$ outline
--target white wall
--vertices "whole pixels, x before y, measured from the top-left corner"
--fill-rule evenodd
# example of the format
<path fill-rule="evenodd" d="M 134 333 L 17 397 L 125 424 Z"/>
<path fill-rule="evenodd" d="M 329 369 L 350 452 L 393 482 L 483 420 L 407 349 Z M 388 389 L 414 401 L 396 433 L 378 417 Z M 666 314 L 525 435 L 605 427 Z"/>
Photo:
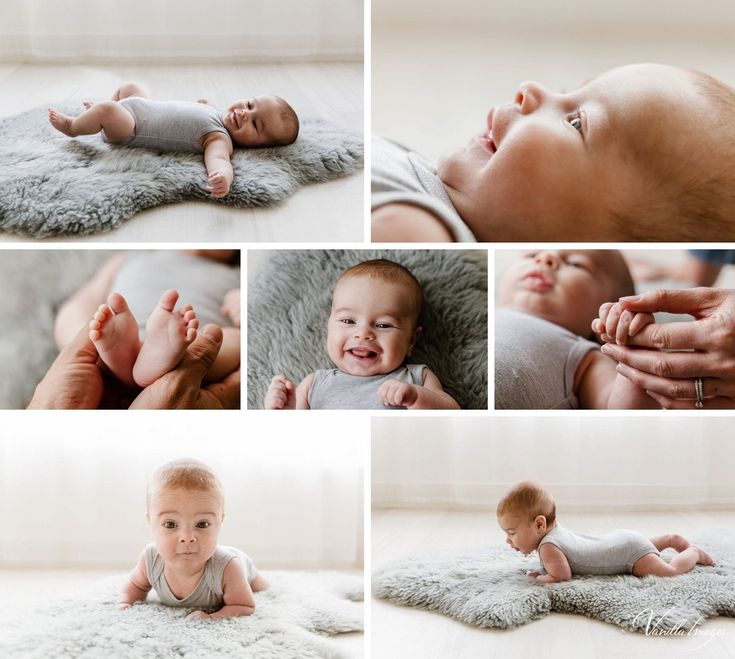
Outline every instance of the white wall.
<path fill-rule="evenodd" d="M 577 512 L 603 510 L 675 510 L 707 508 L 735 509 L 735 453 L 731 450 L 735 420 L 726 417 L 708 418 L 681 417 L 675 414 L 653 418 L 618 414 L 556 417 L 538 416 L 487 418 L 377 418 L 373 420 L 372 471 L 372 505 L 379 507 L 446 507 L 494 509 L 501 495 L 516 482 L 527 479 L 542 481 L 551 489 L 560 507 Z"/>
<path fill-rule="evenodd" d="M 209 60 L 223 59 L 252 60 L 332 59 L 361 60 L 363 48 L 363 6 L 361 0 L 220 0 L 214 4 L 191 0 L 70 0 L 63 2 L 52 0 L 5 0 L 0 9 L 0 60 L 29 61 L 65 60 L 86 62 L 102 60 L 173 60 L 182 59 Z"/>
<path fill-rule="evenodd" d="M 0 438 L 0 567 L 43 566 L 125 567 L 132 563 L 151 535 L 145 519 L 145 490 L 150 473 L 169 460 L 191 456 L 207 462 L 221 478 L 225 492 L 225 520 L 219 541 L 242 548 L 264 567 L 307 568 L 361 568 L 363 552 L 363 459 L 369 423 L 353 423 L 349 437 L 344 437 L 343 424 L 304 414 L 281 415 L 250 413 L 245 417 L 220 412 L 176 414 L 109 412 L 9 414 Z"/>

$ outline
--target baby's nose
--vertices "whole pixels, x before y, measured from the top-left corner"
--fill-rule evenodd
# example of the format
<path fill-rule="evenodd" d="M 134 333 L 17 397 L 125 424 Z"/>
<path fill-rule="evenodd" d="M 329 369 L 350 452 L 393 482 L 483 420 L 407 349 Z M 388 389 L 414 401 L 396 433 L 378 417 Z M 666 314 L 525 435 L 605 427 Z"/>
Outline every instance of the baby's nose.
<path fill-rule="evenodd" d="M 195 541 L 196 539 L 194 534 L 193 533 L 189 533 L 183 532 L 179 538 L 179 542 L 184 543 L 190 543 Z"/>
<path fill-rule="evenodd" d="M 548 96 L 548 92 L 544 87 L 537 83 L 532 81 L 528 81 L 521 84 L 515 96 L 515 102 L 519 107 L 522 114 L 527 114 L 532 112 L 540 106 Z"/>
<path fill-rule="evenodd" d="M 549 268 L 557 268 L 559 260 L 557 256 L 554 252 L 544 251 L 537 254 L 534 260 L 538 265 L 543 265 Z"/>

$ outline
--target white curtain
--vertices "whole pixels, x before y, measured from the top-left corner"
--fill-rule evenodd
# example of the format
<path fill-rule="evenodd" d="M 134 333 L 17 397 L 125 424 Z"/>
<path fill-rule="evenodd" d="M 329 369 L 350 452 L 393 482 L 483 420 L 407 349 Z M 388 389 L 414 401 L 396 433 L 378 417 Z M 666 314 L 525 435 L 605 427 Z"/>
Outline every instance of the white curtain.
<path fill-rule="evenodd" d="M 123 59 L 137 61 L 191 59 L 201 60 L 326 59 L 361 59 L 363 47 L 363 6 L 360 0 L 221 0 L 215 4 L 192 0 L 78 0 L 5 0 L 0 7 L 0 59 L 27 61 L 102 61 Z"/>
<path fill-rule="evenodd" d="M 735 455 L 731 445 L 735 421 L 729 418 L 601 416 L 595 415 L 582 417 L 552 417 L 536 416 L 485 418 L 378 418 L 373 420 L 372 469 L 372 505 L 379 507 L 432 507 L 494 509 L 500 497 L 515 482 L 528 479 L 541 481 L 551 489 L 560 505 L 574 511 L 617 510 L 661 510 L 735 507 Z"/>
<path fill-rule="evenodd" d="M 368 420 L 351 422 L 349 439 L 344 436 L 344 424 L 297 414 L 280 415 L 211 413 L 164 415 L 154 413 L 49 413 L 44 415 L 10 414 L 0 442 L 0 566 L 113 566 L 122 567 L 131 563 L 151 537 L 145 518 L 145 493 L 148 476 L 163 463 L 180 457 L 195 457 L 208 463 L 217 472 L 225 491 L 225 519 L 219 542 L 241 547 L 265 568 L 360 568 L 363 561 L 363 464 L 369 429 Z"/>

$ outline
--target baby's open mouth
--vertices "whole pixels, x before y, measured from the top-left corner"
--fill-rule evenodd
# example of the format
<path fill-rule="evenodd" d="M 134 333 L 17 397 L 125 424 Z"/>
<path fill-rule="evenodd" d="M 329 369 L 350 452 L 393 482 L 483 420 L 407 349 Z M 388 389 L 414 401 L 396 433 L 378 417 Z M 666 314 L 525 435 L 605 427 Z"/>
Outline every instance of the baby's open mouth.
<path fill-rule="evenodd" d="M 492 155 L 497 151 L 497 147 L 493 139 L 492 131 L 489 131 L 485 136 L 486 144 Z"/>
<path fill-rule="evenodd" d="M 378 353 L 369 349 L 356 347 L 347 350 L 347 352 L 357 359 L 372 359 L 378 356 Z"/>

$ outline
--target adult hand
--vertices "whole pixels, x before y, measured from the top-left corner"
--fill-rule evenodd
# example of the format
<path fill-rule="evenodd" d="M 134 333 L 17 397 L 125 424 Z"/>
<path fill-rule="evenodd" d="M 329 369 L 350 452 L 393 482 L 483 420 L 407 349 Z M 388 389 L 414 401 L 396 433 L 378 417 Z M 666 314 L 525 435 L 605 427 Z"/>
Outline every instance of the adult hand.
<path fill-rule="evenodd" d="M 602 347 L 603 352 L 619 362 L 618 372 L 646 391 L 665 408 L 692 409 L 696 401 L 695 378 L 702 378 L 704 402 L 704 408 L 735 408 L 735 291 L 711 288 L 694 288 L 685 290 L 658 289 L 642 295 L 620 298 L 621 306 L 629 311 L 653 313 L 662 311 L 692 315 L 695 321 L 650 324 L 628 339 L 628 346 L 607 344 Z M 664 350 L 678 350 L 681 352 L 661 352 Z"/>
<path fill-rule="evenodd" d="M 235 371 L 220 382 L 202 386 L 202 381 L 214 362 L 221 347 L 223 334 L 219 326 L 209 323 L 200 331 L 177 367 L 154 382 L 143 390 L 133 402 L 130 409 L 238 409 L 240 404 L 240 370 Z"/>
<path fill-rule="evenodd" d="M 36 388 L 27 409 L 96 409 L 101 406 L 116 406 L 124 391 L 104 370 L 100 362 L 96 348 L 88 336 L 89 329 L 83 326 L 74 338 L 60 353 Z"/>

